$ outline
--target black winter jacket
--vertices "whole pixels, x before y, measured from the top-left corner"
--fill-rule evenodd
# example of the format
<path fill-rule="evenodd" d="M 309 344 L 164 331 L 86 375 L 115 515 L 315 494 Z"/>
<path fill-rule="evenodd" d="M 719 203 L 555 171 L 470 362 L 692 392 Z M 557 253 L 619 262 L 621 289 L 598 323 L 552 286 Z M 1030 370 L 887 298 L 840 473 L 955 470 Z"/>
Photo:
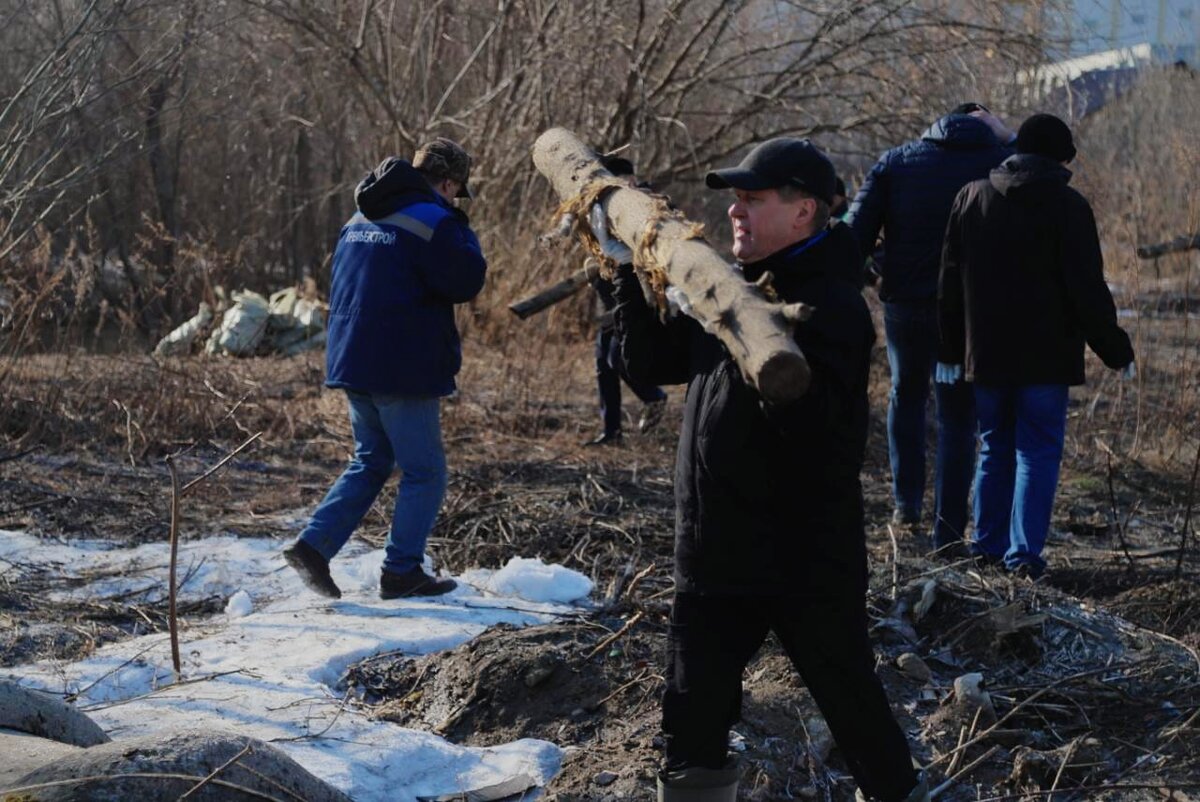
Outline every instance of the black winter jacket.
<path fill-rule="evenodd" d="M 942 240 L 951 206 L 958 191 L 968 182 L 984 178 L 1013 151 L 998 142 L 986 123 L 968 115 L 952 114 L 937 120 L 920 138 L 885 152 L 865 178 L 846 216 L 864 254 L 874 254 L 876 240 L 881 230 L 885 233 L 879 295 L 883 301 L 896 302 L 932 301 L 936 296 Z"/>
<path fill-rule="evenodd" d="M 676 520 L 675 579 L 678 591 L 725 594 L 778 594 L 827 596 L 865 590 L 866 571 L 860 474 L 868 420 L 867 379 L 874 332 L 867 306 L 849 275 L 860 257 L 851 230 L 838 222 L 823 235 L 742 268 L 751 282 L 769 269 L 781 300 L 807 302 L 817 309 L 811 320 L 797 326 L 796 339 L 812 369 L 812 384 L 803 397 L 787 406 L 768 406 L 746 381 L 720 341 L 690 318 L 680 316 L 664 324 L 646 303 L 636 279 L 628 268 L 618 274 L 616 321 L 626 367 L 634 379 L 649 384 L 689 384 L 675 470 Z"/>
<path fill-rule="evenodd" d="M 1033 154 L 1011 156 L 986 179 L 967 184 L 956 198 L 945 235 L 939 293 L 940 362 L 964 365 L 967 380 L 990 385 L 1083 384 L 1085 341 L 1111 369 L 1122 368 L 1135 358 L 1128 335 L 1118 326 L 1113 299 L 1104 279 L 1102 259 L 1093 212 L 1085 198 L 1067 184 L 1072 173 L 1056 162 Z"/>

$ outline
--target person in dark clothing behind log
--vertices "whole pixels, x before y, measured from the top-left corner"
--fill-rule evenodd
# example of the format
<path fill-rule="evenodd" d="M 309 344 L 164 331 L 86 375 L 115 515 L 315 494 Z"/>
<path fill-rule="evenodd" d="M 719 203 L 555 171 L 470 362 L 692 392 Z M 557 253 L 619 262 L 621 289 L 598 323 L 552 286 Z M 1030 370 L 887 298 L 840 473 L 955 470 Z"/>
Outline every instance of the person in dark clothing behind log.
<path fill-rule="evenodd" d="M 953 198 L 966 183 L 984 177 L 1011 153 L 1012 132 L 979 103 L 963 103 L 932 124 L 921 137 L 885 152 L 865 178 L 846 216 L 864 254 L 875 254 L 878 234 L 884 233 L 883 259 L 874 259 L 881 278 L 877 288 L 884 305 L 884 322 L 891 383 L 888 407 L 888 433 L 894 497 L 893 523 L 913 527 L 920 525 L 926 479 L 926 409 L 937 351 L 936 290 L 942 239 Z M 975 421 L 970 388 L 962 383 L 934 385 L 937 426 L 934 519 L 931 534 L 931 548 L 950 558 L 962 549 L 968 514 L 968 499 L 975 456 Z"/>
<path fill-rule="evenodd" d="M 1036 578 L 1046 569 L 1041 554 L 1048 531 L 1063 447 L 1068 386 L 1084 383 L 1084 343 L 1090 346 L 1109 367 L 1134 376 L 1134 354 L 1127 334 L 1118 326 L 1114 303 L 1105 281 L 1096 225 L 1088 200 L 1067 185 L 1072 173 L 1064 167 L 1076 154 L 1070 128 L 1055 116 L 1037 113 L 1020 126 L 1016 155 L 1005 160 L 989 177 L 966 185 L 955 198 L 944 239 L 939 288 L 940 348 L 937 381 L 954 381 L 963 376 L 974 385 L 981 443 L 975 493 L 975 527 L 972 550 L 987 562 L 1003 562 L 1009 569 Z"/>
<path fill-rule="evenodd" d="M 615 334 L 613 312 L 616 303 L 611 282 L 599 276 L 590 281 L 596 293 L 601 311 L 595 345 L 596 374 L 603 428 L 601 434 L 589 441 L 586 445 L 609 445 L 620 442 L 622 437 L 622 405 L 621 380 L 625 382 L 643 404 L 638 423 L 638 432 L 646 432 L 658 424 L 664 412 L 667 396 L 660 388 L 652 384 L 644 384 L 631 379 L 624 369 L 621 359 L 618 339 Z M 633 164 L 627 159 L 617 156 L 605 156 L 600 159 L 604 167 L 615 176 L 632 178 L 634 171 Z M 632 254 L 626 246 L 613 240 L 614 253 L 619 254 L 618 262 L 628 264 L 632 261 Z"/>
<path fill-rule="evenodd" d="M 868 426 L 867 374 L 874 333 L 868 309 L 851 274 L 860 257 L 853 235 L 844 224 L 827 225 L 835 175 L 830 161 L 808 141 L 781 137 L 759 144 L 737 167 L 707 174 L 710 188 L 732 188 L 733 252 L 748 282 L 769 272 L 780 300 L 814 305 L 813 318 L 796 326 L 795 338 L 812 368 L 811 386 L 799 400 L 784 406 L 768 405 L 745 379 L 721 342 L 693 319 L 678 316 L 664 323 L 646 302 L 631 268 L 618 271 L 616 320 L 627 371 L 643 382 L 688 385 L 675 471 L 676 522 L 675 593 L 669 630 L 663 715 L 667 759 L 659 777 L 659 800 L 735 800 L 737 776 L 726 749 L 729 729 L 740 717 L 742 671 L 773 630 L 819 705 L 862 793 L 886 802 L 927 799 L 926 783 L 913 769 L 908 746 L 876 676 L 865 605 L 867 574 L 860 477 Z"/>

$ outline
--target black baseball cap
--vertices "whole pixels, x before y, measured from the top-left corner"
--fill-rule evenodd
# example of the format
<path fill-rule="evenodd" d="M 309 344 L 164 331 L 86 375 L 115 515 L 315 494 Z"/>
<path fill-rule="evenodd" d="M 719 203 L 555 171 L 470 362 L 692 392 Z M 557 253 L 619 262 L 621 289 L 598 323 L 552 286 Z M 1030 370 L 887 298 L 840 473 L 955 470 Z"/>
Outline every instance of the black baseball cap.
<path fill-rule="evenodd" d="M 720 169 L 708 173 L 705 178 L 706 185 L 714 190 L 731 188 L 753 191 L 792 186 L 803 189 L 827 203 L 831 203 L 836 187 L 836 172 L 829 158 L 807 139 L 783 137 L 766 141 L 753 148 L 737 167 Z"/>

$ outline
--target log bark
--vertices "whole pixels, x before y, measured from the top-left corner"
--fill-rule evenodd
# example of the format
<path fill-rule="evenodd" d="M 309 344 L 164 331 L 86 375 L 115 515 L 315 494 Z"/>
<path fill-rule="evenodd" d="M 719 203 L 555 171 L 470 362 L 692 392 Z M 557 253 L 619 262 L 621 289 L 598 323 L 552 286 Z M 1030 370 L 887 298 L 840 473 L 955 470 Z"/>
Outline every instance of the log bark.
<path fill-rule="evenodd" d="M 511 304 L 509 308 L 517 317 L 523 320 L 554 305 L 572 296 L 599 274 L 599 265 L 592 259 L 588 259 L 582 269 L 565 279 L 534 295 Z"/>
<path fill-rule="evenodd" d="M 1137 246 L 1136 251 L 1137 256 L 1143 259 L 1155 258 L 1169 253 L 1180 252 L 1195 249 L 1200 249 L 1200 233 L 1192 235 L 1182 235 L 1168 242 L 1156 244 L 1145 244 Z"/>
<path fill-rule="evenodd" d="M 762 289 L 749 283 L 726 260 L 697 235 L 698 227 L 678 214 L 668 214 L 665 199 L 622 185 L 600 187 L 615 180 L 601 165 L 597 155 L 566 129 L 556 128 L 544 132 L 533 145 L 533 161 L 538 170 L 548 178 L 557 194 L 565 201 L 598 193 L 612 232 L 635 252 L 635 265 L 640 271 L 650 266 L 661 268 L 668 282 L 685 292 L 697 319 L 723 343 L 749 383 L 770 403 L 785 403 L 801 396 L 807 389 L 810 378 L 808 365 L 792 335 L 793 324 L 807 318 L 812 309 L 802 304 L 783 304 L 770 301 Z M 587 220 L 587 210 L 582 208 L 576 219 Z"/>

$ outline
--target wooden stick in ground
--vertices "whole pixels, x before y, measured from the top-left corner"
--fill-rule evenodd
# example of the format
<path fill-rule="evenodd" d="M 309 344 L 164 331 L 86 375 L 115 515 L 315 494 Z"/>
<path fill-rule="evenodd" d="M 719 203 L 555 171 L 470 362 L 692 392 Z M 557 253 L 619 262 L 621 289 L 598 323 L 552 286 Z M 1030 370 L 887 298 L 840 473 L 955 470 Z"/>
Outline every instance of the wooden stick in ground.
<path fill-rule="evenodd" d="M 644 613 L 640 611 L 632 617 L 616 632 L 602 640 L 584 659 L 586 661 L 591 659 L 602 652 L 632 629 L 642 618 Z"/>
<path fill-rule="evenodd" d="M 556 304 L 572 296 L 594 279 L 599 274 L 599 264 L 590 258 L 586 260 L 583 268 L 567 278 L 534 295 L 509 305 L 509 309 L 519 318 L 523 320 Z"/>
<path fill-rule="evenodd" d="M 177 589 L 176 585 L 180 513 L 180 502 L 182 495 L 198 485 L 222 467 L 261 436 L 262 431 L 253 435 L 202 475 L 189 482 L 181 488 L 173 454 L 167 457 L 166 461 L 171 481 L 171 491 L 169 537 L 170 546 L 168 588 L 168 621 L 173 667 L 177 683 L 181 676 L 181 662 L 179 648 L 177 609 Z"/>
<path fill-rule="evenodd" d="M 170 474 L 171 488 L 169 535 L 170 548 L 168 586 L 168 598 L 169 602 L 168 617 L 172 662 L 177 683 L 181 676 L 181 662 L 179 648 L 177 613 L 177 590 L 176 586 L 180 507 L 180 484 L 173 456 L 167 456 L 166 463 Z"/>
<path fill-rule="evenodd" d="M 616 236 L 634 251 L 636 268 L 661 270 L 667 281 L 685 293 L 697 318 L 723 343 L 747 379 L 766 400 L 779 404 L 793 400 L 805 393 L 810 379 L 808 364 L 792 336 L 793 325 L 811 314 L 812 309 L 802 304 L 772 303 L 762 289 L 748 283 L 725 259 L 699 237 L 699 226 L 671 211 L 664 199 L 622 184 L 603 168 L 596 154 L 569 131 L 557 127 L 542 134 L 533 145 L 533 162 L 580 220 L 587 220 L 590 204 L 600 202 Z"/>

